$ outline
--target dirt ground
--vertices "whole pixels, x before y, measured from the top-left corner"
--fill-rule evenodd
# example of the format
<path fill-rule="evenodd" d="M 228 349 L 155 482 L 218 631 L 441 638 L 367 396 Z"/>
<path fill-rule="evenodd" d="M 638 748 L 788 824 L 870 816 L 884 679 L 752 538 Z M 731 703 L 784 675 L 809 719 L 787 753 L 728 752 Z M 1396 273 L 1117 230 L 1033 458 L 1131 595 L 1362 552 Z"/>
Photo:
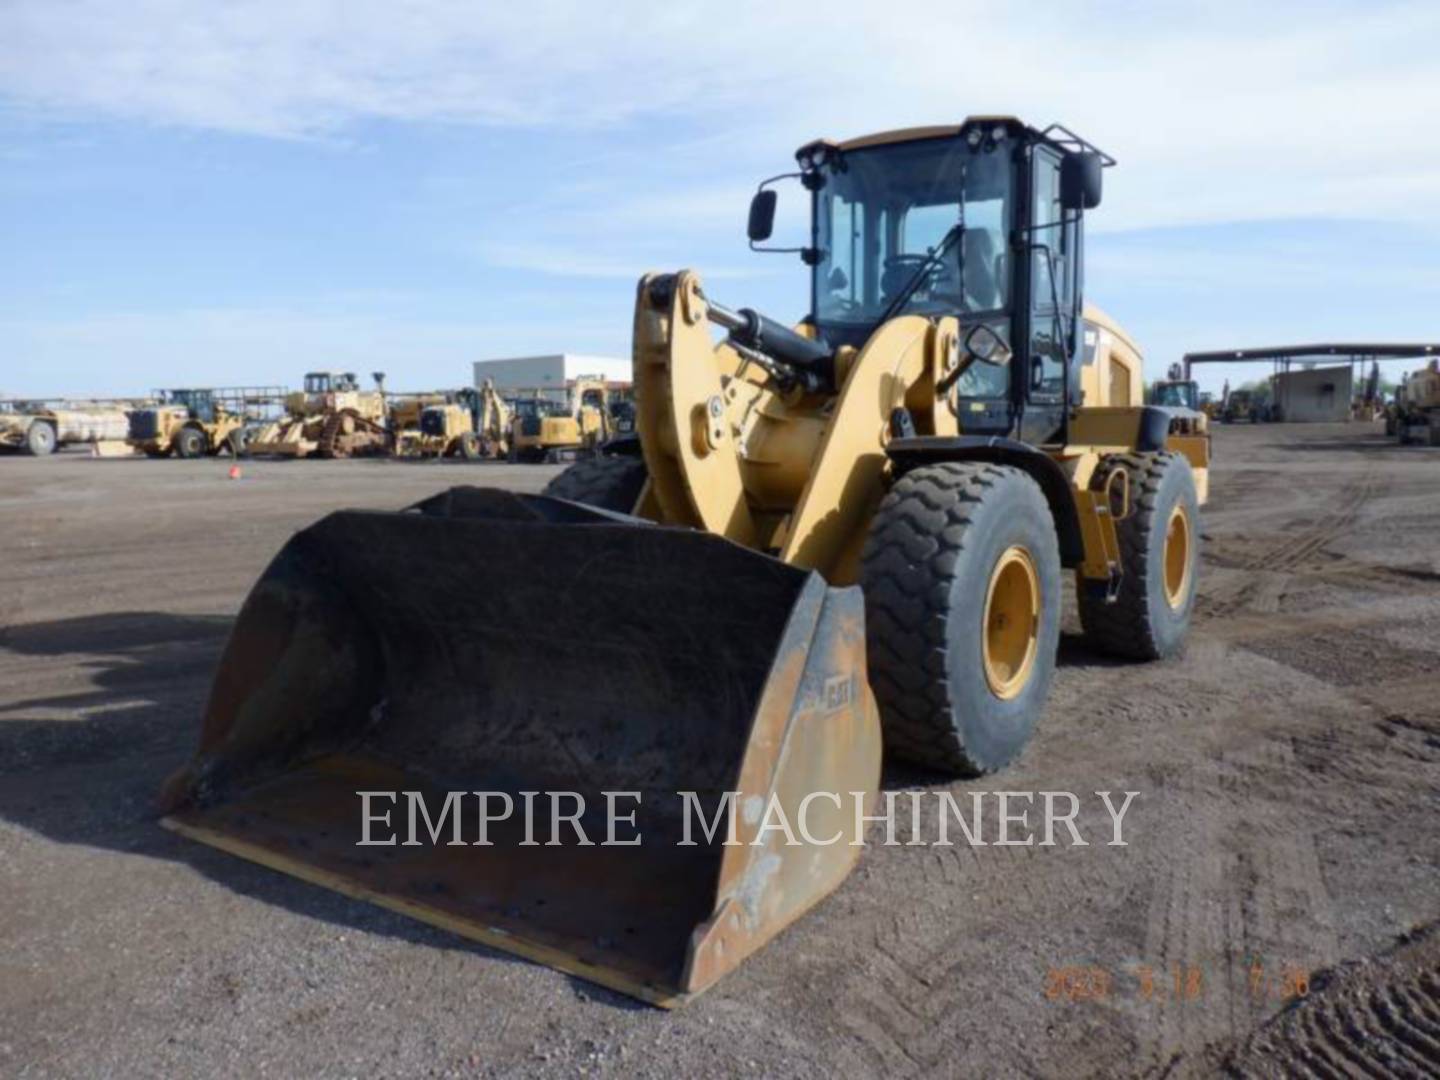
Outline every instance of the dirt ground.
<path fill-rule="evenodd" d="M 159 828 L 153 801 L 163 778 L 189 755 L 214 663 L 246 589 L 290 533 L 331 507 L 396 507 L 457 482 L 491 483 L 538 491 L 554 468 L 377 462 L 249 463 L 241 480 L 227 480 L 228 462 L 0 458 L 0 1075 L 495 1075 L 1136 1074 L 1430 1072 L 1440 1060 L 1440 449 L 1392 446 L 1365 426 L 1242 426 L 1219 429 L 1199 611 L 1188 652 L 1173 663 L 1119 666 L 1087 651 L 1069 614 L 1053 699 L 1036 740 L 1016 767 L 953 792 L 1070 790 L 1086 795 L 1079 823 L 1090 847 L 886 847 L 874 842 L 840 891 L 700 999 L 670 1014 L 192 843 Z M 1126 821 L 1127 848 L 1107 846 L 1108 820 L 1088 792 L 1138 791 Z M 891 790 L 924 782 L 891 770 Z"/>

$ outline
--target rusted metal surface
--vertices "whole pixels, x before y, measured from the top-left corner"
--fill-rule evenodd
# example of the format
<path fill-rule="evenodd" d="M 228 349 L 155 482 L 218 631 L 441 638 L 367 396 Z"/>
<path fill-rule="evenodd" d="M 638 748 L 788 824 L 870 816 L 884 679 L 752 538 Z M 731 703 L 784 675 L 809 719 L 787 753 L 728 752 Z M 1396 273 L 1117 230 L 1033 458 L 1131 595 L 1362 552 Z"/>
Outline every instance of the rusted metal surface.
<path fill-rule="evenodd" d="M 664 1005 L 705 988 L 839 884 L 854 863 L 852 791 L 874 792 L 881 762 L 878 720 L 865 680 L 863 610 L 858 590 L 829 588 L 820 577 L 702 532 L 655 527 L 554 500 L 459 488 L 408 513 L 336 513 L 294 537 L 247 598 L 217 673 L 196 757 L 166 788 L 171 826 L 207 842 Z M 422 791 L 436 816 L 447 792 L 506 792 L 521 806 L 521 792 L 573 791 L 585 799 L 584 847 L 565 824 L 552 847 L 547 803 L 538 803 L 536 846 L 523 846 L 517 820 L 492 825 L 490 847 L 474 846 L 476 803 L 467 804 L 464 846 L 378 847 L 362 847 L 360 790 Z M 738 846 L 706 841 L 694 817 L 696 846 L 682 846 L 686 791 L 694 792 L 707 821 L 736 791 Z M 812 836 L 836 843 L 787 845 L 779 829 L 752 845 L 772 799 L 793 823 L 811 790 L 837 793 L 808 806 Z M 640 846 L 604 846 L 606 791 L 639 793 L 634 823 Z"/>

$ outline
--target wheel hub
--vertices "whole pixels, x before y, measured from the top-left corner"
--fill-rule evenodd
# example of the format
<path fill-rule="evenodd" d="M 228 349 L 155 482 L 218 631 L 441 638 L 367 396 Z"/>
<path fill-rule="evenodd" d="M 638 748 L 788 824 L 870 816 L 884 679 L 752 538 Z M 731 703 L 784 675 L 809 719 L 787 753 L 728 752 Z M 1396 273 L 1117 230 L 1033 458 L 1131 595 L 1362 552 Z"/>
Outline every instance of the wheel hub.
<path fill-rule="evenodd" d="M 1189 516 L 1183 504 L 1175 506 L 1167 524 L 1163 557 L 1165 598 L 1170 608 L 1175 611 L 1182 607 L 1188 596 L 1191 573 Z"/>
<path fill-rule="evenodd" d="M 1015 544 L 1007 549 L 997 561 L 988 586 L 983 625 L 983 663 L 986 680 L 992 693 L 1003 700 L 1012 699 L 1020 693 L 1028 682 L 1035 665 L 1038 648 L 1041 595 L 1038 574 L 1032 557 L 1027 549 Z"/>

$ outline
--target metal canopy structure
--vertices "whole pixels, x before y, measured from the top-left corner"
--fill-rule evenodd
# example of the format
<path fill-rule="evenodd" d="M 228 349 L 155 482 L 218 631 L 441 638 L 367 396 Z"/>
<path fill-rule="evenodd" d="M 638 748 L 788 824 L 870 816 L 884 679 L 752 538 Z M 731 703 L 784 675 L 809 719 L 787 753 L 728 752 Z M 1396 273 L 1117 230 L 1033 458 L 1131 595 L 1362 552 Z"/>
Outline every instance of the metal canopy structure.
<path fill-rule="evenodd" d="M 1373 361 L 1440 357 L 1440 344 L 1370 344 L 1324 343 L 1260 348 L 1238 349 L 1188 353 L 1183 358 L 1186 379 L 1190 380 L 1192 367 L 1198 364 L 1273 361 L 1276 374 L 1289 371 L 1291 363 L 1334 359 L 1353 364 Z"/>

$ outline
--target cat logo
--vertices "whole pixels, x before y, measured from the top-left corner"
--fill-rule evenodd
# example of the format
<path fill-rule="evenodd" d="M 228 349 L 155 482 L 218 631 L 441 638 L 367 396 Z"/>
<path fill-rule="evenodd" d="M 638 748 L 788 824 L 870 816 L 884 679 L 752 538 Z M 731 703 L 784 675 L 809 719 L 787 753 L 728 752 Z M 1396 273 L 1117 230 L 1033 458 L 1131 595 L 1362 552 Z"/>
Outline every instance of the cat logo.
<path fill-rule="evenodd" d="M 823 689 L 823 713 L 830 714 L 848 706 L 854 701 L 854 688 L 853 677 L 846 675 L 832 677 L 826 680 Z"/>

